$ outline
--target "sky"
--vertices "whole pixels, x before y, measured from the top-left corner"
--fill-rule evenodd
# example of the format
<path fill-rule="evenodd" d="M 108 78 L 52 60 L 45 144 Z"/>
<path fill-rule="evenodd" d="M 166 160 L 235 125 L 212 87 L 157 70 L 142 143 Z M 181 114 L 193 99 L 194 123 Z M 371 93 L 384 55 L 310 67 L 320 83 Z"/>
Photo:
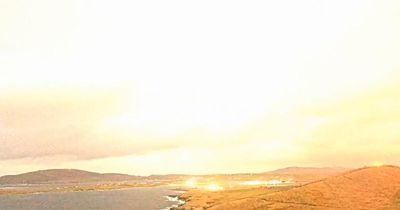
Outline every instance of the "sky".
<path fill-rule="evenodd" d="M 400 22 L 400 1 L 333 1 L 317 0 L 295 1 L 207 1 L 54 0 L 1 0 L 0 7 L 0 175 L 13 174 L 48 168 L 75 168 L 100 172 L 117 172 L 141 175 L 178 173 L 197 174 L 220 173 L 261 172 L 287 166 L 328 166 L 361 167 L 377 161 L 399 165 L 400 145 Z"/>

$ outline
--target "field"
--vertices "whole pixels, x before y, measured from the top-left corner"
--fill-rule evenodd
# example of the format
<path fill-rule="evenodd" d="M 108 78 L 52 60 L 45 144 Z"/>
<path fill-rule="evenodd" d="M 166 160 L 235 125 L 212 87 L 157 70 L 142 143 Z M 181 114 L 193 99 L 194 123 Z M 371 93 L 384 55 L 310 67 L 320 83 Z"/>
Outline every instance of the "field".
<path fill-rule="evenodd" d="M 382 209 L 389 210 L 400 209 L 400 168 L 393 166 L 383 166 L 381 167 L 374 167 L 362 168 L 331 177 L 299 186 L 293 187 L 258 188 L 239 190 L 212 192 L 194 190 L 189 192 L 181 197 L 188 202 L 181 209 L 194 209 L 198 210 L 202 209 L 217 210 L 242 209 L 244 210 L 279 209 L 332 209 L 336 210 L 341 209 Z"/>

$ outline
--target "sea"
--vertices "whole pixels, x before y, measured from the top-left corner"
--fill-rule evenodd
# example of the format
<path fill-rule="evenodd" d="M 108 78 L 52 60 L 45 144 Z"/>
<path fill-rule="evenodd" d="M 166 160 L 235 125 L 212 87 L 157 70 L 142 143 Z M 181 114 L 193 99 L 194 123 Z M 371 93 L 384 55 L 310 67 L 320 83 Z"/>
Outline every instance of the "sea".
<path fill-rule="evenodd" d="M 74 192 L 66 192 L 44 193 L 35 194 L 13 195 L 4 195 L 0 196 L 0 209 L 3 210 L 166 210 L 184 203 L 180 200 L 175 196 L 182 192 L 180 192 L 168 187 L 142 187 L 140 188 L 122 189 L 118 190 L 96 191 Z"/>

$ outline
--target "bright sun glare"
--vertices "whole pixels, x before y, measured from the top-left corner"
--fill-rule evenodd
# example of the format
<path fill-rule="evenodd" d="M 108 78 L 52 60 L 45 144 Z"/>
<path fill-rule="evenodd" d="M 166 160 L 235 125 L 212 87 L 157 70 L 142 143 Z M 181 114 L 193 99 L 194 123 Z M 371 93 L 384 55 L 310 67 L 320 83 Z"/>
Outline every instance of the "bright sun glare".
<path fill-rule="evenodd" d="M 386 164 L 382 161 L 374 161 L 372 164 L 373 167 L 380 167 Z"/>
<path fill-rule="evenodd" d="M 221 186 L 216 184 L 211 184 L 207 185 L 206 189 L 210 191 L 219 191 L 225 189 Z"/>
<path fill-rule="evenodd" d="M 185 184 L 187 187 L 192 188 L 196 188 L 197 186 L 197 179 L 195 178 L 191 178 L 187 180 Z"/>

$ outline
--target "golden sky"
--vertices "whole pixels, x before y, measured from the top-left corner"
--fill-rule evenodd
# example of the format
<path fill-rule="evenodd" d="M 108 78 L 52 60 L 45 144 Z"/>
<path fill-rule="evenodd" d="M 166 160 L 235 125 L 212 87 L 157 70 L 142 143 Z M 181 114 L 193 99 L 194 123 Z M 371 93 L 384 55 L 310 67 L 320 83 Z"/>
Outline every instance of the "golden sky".
<path fill-rule="evenodd" d="M 217 173 L 256 172 L 289 166 L 334 166 L 359 167 L 378 161 L 399 165 L 400 145 L 400 8 L 400 1 L 207 1 L 49 0 L 2 0 L 0 7 L 0 175 L 50 168 L 76 168 L 102 172 L 118 172 L 142 175 L 172 173 Z"/>

